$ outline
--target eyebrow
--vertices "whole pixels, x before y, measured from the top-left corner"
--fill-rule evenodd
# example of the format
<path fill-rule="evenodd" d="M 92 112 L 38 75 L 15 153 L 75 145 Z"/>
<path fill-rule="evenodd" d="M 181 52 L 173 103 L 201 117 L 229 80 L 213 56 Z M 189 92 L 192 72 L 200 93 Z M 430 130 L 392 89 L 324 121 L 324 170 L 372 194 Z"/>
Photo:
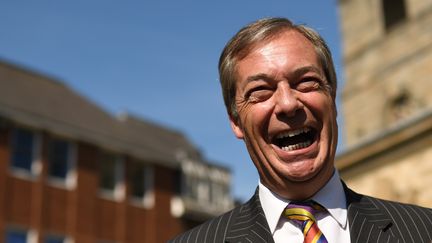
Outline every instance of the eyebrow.
<path fill-rule="evenodd" d="M 308 72 L 313 72 L 319 74 L 322 78 L 323 74 L 323 73 L 321 69 L 317 67 L 313 66 L 303 66 L 305 67 L 301 67 L 295 70 L 291 73 L 289 75 L 294 77 L 298 77 Z M 247 77 L 246 81 L 247 83 L 259 80 L 269 81 L 274 79 L 272 78 L 268 74 L 262 73 L 257 73 L 259 74 L 252 75 L 248 77 Z"/>
<path fill-rule="evenodd" d="M 272 79 L 266 74 L 264 73 L 261 73 L 247 77 L 246 81 L 247 83 L 255 81 L 260 80 L 268 81 Z"/>
<path fill-rule="evenodd" d="M 308 72 L 313 72 L 319 74 L 321 76 L 323 76 L 323 73 L 321 69 L 315 66 L 306 66 L 295 70 L 293 73 L 294 76 L 297 77 L 302 75 Z"/>

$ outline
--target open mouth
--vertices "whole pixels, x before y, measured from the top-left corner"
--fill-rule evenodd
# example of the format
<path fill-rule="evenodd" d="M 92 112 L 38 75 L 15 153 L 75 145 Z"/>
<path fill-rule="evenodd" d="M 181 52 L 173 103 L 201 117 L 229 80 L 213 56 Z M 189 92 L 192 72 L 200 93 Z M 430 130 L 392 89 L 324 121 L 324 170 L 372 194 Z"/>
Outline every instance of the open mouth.
<path fill-rule="evenodd" d="M 285 151 L 291 151 L 300 149 L 308 147 L 313 143 L 316 138 L 316 133 L 317 133 L 314 129 L 307 127 L 304 128 L 288 131 L 283 132 L 275 136 L 273 140 L 273 144 Z"/>

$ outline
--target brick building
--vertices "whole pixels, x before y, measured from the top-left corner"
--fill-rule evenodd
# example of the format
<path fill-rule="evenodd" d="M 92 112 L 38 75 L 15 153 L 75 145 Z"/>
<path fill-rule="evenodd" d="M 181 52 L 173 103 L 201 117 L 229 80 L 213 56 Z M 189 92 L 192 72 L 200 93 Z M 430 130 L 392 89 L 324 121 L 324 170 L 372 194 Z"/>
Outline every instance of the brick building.
<path fill-rule="evenodd" d="M 230 171 L 226 168 L 208 162 L 190 142 L 181 133 L 129 115 L 113 116 L 58 81 L 52 78 L 0 61 L 0 242 L 44 242 L 48 243 L 69 242 L 88 243 L 103 242 L 164 242 L 171 237 L 207 219 L 230 209 L 233 203 L 230 193 Z"/>
<path fill-rule="evenodd" d="M 337 164 L 341 171 L 341 175 L 351 187 L 361 192 L 384 198 L 413 203 L 432 207 L 432 188 L 424 186 L 432 184 L 432 97 L 430 93 L 432 86 L 432 2 L 428 0 L 339 0 L 340 16 L 344 46 L 345 84 L 342 95 L 342 100 L 344 121 L 345 149 L 337 158 Z"/>

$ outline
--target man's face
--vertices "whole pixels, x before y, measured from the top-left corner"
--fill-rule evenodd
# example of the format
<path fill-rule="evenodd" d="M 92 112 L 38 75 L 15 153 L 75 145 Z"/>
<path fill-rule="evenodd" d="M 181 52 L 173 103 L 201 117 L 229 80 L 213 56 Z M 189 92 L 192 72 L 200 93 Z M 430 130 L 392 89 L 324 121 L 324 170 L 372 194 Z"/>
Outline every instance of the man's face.
<path fill-rule="evenodd" d="M 337 142 L 337 132 L 336 113 L 334 99 L 331 95 L 328 84 L 313 45 L 301 34 L 293 30 L 288 30 L 269 41 L 256 45 L 249 54 L 237 63 L 237 79 L 236 106 L 238 113 L 238 118 L 231 118 L 231 124 L 234 132 L 237 137 L 244 140 L 250 155 L 259 173 L 261 182 L 279 195 L 291 199 L 303 199 L 311 196 L 317 191 L 329 180 L 334 170 L 333 160 Z"/>

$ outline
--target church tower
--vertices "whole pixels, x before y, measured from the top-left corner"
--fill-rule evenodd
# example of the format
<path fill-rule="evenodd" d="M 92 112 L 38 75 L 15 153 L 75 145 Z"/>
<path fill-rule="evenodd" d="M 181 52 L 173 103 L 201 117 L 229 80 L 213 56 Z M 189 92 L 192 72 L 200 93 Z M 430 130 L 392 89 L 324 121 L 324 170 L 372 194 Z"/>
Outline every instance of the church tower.
<path fill-rule="evenodd" d="M 342 176 L 350 186 L 361 192 L 385 198 L 432 206 L 432 189 L 425 190 L 421 189 L 422 184 L 432 184 L 432 141 L 432 1 L 428 0 L 339 0 L 339 7 L 341 30 L 343 38 L 343 52 L 345 79 L 341 96 L 342 105 L 344 145 L 342 153 L 338 155 L 337 164 Z"/>
<path fill-rule="evenodd" d="M 432 107 L 432 1 L 428 0 L 340 0 L 340 18 L 342 29 L 345 72 L 345 83 L 342 94 L 343 112 L 345 124 L 345 141 L 348 146 L 355 144 L 363 139 L 377 134 L 388 128 L 396 125 L 424 112 Z"/>

